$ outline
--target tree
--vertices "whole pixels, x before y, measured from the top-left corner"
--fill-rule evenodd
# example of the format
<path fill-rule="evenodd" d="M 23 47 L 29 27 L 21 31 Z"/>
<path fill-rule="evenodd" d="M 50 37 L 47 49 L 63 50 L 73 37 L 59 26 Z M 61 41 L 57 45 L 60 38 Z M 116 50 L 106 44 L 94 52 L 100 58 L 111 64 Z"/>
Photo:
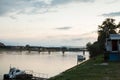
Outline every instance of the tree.
<path fill-rule="evenodd" d="M 86 45 L 88 50 L 90 54 L 90 58 L 94 58 L 98 55 L 101 54 L 100 47 L 99 48 L 99 43 L 97 41 L 92 44 L 90 42 L 86 43 L 88 44 Z"/>
<path fill-rule="evenodd" d="M 120 32 L 120 23 L 116 24 L 115 23 L 115 19 L 109 18 L 108 18 L 104 21 L 103 21 L 102 25 L 99 25 L 98 28 L 98 42 L 100 46 L 102 52 L 103 50 L 104 52 L 105 46 L 106 38 L 109 37 L 109 34 L 116 34 Z"/>
<path fill-rule="evenodd" d="M 30 45 L 27 44 L 25 47 L 28 51 L 30 49 Z"/>
<path fill-rule="evenodd" d="M 93 58 L 98 55 L 102 53 L 103 55 L 105 48 L 106 37 L 107 38 L 108 38 L 110 34 L 116 34 L 120 33 L 120 23 L 116 24 L 115 21 L 115 19 L 109 18 L 108 18 L 104 21 L 103 21 L 102 25 L 99 25 L 98 28 L 98 40 L 92 44 L 89 42 L 88 42 L 86 46 L 88 50 L 90 53 L 90 58 Z"/>
<path fill-rule="evenodd" d="M 0 42 L 0 47 L 4 47 L 5 45 L 5 44 Z"/>
<path fill-rule="evenodd" d="M 88 42 L 86 45 L 88 51 L 90 51 L 92 44 L 91 42 Z"/>

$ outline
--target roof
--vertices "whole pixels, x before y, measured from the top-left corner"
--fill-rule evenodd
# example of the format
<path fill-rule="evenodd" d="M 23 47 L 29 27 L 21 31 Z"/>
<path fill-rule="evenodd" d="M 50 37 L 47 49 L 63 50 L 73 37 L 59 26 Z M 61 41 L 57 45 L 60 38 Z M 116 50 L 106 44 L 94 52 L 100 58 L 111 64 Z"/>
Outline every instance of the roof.
<path fill-rule="evenodd" d="M 120 39 L 120 34 L 110 34 L 110 35 L 109 39 L 114 40 L 115 40 L 118 39 L 116 40 Z"/>

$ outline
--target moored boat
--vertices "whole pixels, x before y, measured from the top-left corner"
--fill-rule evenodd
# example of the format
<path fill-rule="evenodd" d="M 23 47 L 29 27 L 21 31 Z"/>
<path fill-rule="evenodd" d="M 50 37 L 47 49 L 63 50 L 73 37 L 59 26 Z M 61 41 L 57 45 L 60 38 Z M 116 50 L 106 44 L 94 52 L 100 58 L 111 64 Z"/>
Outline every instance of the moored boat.
<path fill-rule="evenodd" d="M 77 59 L 78 61 L 82 61 L 86 59 L 85 56 L 81 55 L 77 55 Z"/>
<path fill-rule="evenodd" d="M 12 69 L 11 66 L 8 74 L 4 74 L 3 79 L 4 80 L 13 80 L 13 79 L 17 80 L 21 80 L 32 79 L 33 75 L 31 74 L 29 74 L 22 70 L 18 69 L 14 67 Z"/>

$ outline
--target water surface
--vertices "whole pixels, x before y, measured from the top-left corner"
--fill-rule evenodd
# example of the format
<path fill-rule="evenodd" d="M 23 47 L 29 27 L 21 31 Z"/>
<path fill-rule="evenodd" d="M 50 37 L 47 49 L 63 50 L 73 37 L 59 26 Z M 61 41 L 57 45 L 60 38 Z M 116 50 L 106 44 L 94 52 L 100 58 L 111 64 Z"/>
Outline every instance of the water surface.
<path fill-rule="evenodd" d="M 83 55 L 83 53 L 81 52 L 65 52 L 64 56 L 62 53 L 63 52 L 53 52 L 50 54 L 47 53 L 49 52 L 43 52 L 39 53 L 34 51 L 29 53 L 28 51 L 21 51 L 23 52 L 15 51 L 3 51 L 1 52 L 0 53 L 0 76 L 6 73 L 8 73 L 9 69 L 10 66 L 19 68 L 23 70 L 33 70 L 35 72 L 39 73 L 43 73 L 48 74 L 48 77 L 51 77 L 56 75 L 76 65 L 77 65 L 77 55 L 80 54 L 78 55 Z M 88 60 L 89 55 L 87 51 L 85 55 L 86 57 Z"/>

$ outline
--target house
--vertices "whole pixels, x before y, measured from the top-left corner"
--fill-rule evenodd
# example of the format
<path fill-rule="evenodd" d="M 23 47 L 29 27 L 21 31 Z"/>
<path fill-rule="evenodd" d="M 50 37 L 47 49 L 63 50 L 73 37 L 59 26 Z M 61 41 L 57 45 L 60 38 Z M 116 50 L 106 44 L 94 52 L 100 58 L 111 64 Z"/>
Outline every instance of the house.
<path fill-rule="evenodd" d="M 106 44 L 105 42 L 106 48 L 106 50 L 108 54 L 109 61 L 120 61 L 120 34 L 110 34 L 109 38 L 106 38 Z"/>

